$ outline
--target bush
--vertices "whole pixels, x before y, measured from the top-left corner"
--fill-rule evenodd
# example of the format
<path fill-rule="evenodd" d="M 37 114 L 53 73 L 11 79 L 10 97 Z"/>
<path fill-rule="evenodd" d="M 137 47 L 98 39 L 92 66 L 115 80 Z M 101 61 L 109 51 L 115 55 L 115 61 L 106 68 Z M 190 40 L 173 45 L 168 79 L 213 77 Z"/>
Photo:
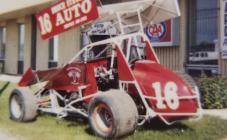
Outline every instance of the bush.
<path fill-rule="evenodd" d="M 200 89 L 201 97 L 202 107 L 205 109 L 218 109 L 227 108 L 227 79 L 218 77 L 211 77 L 213 78 L 207 77 L 203 77 L 198 80 L 198 85 Z"/>

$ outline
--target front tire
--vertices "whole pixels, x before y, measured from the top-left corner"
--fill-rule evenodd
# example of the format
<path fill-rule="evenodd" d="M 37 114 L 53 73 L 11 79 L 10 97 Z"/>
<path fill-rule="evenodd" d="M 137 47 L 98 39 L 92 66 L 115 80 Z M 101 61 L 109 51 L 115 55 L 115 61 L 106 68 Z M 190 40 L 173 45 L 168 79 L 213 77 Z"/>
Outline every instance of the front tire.
<path fill-rule="evenodd" d="M 36 100 L 34 96 L 31 91 L 27 88 L 16 88 L 18 89 L 14 89 L 11 94 L 9 100 L 9 107 L 10 119 L 11 119 L 18 122 L 27 122 L 35 120 L 37 115 L 37 107 Z"/>
<path fill-rule="evenodd" d="M 114 138 L 121 137 L 127 135 L 128 135 L 134 132 L 137 126 L 138 116 L 138 112 L 135 104 L 131 97 L 127 94 L 121 91 L 116 90 L 112 90 L 95 97 L 92 101 L 89 108 L 89 121 L 92 129 L 95 133 L 97 135 L 104 138 Z"/>

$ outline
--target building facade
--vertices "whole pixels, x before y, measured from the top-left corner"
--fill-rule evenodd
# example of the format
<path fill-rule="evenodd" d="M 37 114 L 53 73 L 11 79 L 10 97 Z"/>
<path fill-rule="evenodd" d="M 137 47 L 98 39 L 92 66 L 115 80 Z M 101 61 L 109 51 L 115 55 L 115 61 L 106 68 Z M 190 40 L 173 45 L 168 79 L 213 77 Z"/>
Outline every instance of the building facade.
<path fill-rule="evenodd" d="M 43 2 L 29 4 L 21 4 L 22 6 L 8 8 L 10 10 L 0 11 L 0 36 L 0 69 L 2 73 L 13 74 L 22 74 L 27 68 L 31 67 L 35 70 L 40 69 L 45 69 L 58 66 L 61 66 L 68 62 L 81 48 L 83 39 L 79 28 L 73 29 L 48 40 L 42 40 L 37 25 L 34 14 L 44 8 L 49 6 L 55 0 L 51 0 Z M 160 45 L 154 47 L 157 54 L 162 64 L 175 71 L 187 71 L 190 58 L 189 60 L 190 53 L 194 46 L 198 46 L 205 43 L 215 45 L 214 40 L 219 40 L 219 30 L 218 28 L 220 4 L 217 0 L 179 0 L 179 4 L 181 12 L 181 17 L 177 18 L 177 22 L 173 22 L 173 26 L 175 26 L 174 31 L 171 31 L 172 35 L 178 42 L 171 45 L 160 46 Z M 218 59 L 219 74 L 225 75 L 227 76 L 227 60 Z M 6 3 L 10 3 L 8 1 L 2 0 Z"/>

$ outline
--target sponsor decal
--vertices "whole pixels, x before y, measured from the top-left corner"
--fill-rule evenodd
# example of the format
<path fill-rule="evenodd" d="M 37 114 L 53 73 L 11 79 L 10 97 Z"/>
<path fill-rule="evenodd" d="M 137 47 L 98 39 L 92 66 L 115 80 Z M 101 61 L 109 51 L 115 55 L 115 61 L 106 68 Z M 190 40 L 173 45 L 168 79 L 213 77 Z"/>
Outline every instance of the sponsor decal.
<path fill-rule="evenodd" d="M 71 80 L 71 84 L 76 85 L 78 85 L 81 77 L 81 73 L 82 73 L 80 69 L 76 67 L 71 67 L 67 68 L 67 75 Z"/>
<path fill-rule="evenodd" d="M 154 24 L 150 25 L 145 28 L 145 32 L 148 37 L 152 43 L 170 43 L 172 42 L 172 22 L 173 21 L 169 20 L 158 24 Z M 161 47 L 162 44 L 160 44 Z"/>
<path fill-rule="evenodd" d="M 43 39 L 47 39 L 72 28 L 80 26 L 88 22 L 97 18 L 98 18 L 98 12 L 96 4 L 96 0 L 61 0 L 57 2 L 57 3 L 50 7 L 36 14 L 36 18 L 38 22 L 38 26 L 41 33 L 41 35 Z"/>
<path fill-rule="evenodd" d="M 99 22 L 101 23 L 97 23 L 92 26 L 92 29 L 87 33 L 90 35 L 117 35 L 117 31 L 115 27 L 113 27 L 111 22 Z"/>

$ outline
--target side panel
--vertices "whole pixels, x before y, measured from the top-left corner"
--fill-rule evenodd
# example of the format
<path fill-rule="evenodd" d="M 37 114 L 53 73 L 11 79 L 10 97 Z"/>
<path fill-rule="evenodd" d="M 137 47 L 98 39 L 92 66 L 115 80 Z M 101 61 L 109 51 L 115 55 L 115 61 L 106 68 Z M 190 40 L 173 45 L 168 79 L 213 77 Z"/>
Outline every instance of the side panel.
<path fill-rule="evenodd" d="M 72 63 L 67 65 L 62 69 L 60 69 L 57 73 L 53 74 L 51 78 L 46 79 L 47 80 L 49 79 L 49 81 L 46 87 L 48 89 L 62 90 L 69 91 L 77 91 L 79 86 L 81 86 L 85 84 L 85 75 L 86 77 L 85 68 L 85 64 L 81 63 Z M 45 76 L 41 76 L 44 78 L 45 78 Z"/>
<path fill-rule="evenodd" d="M 153 61 L 157 63 L 159 63 L 159 62 L 154 51 L 151 47 L 149 43 L 147 42 L 149 41 L 144 42 L 146 43 L 145 51 L 146 55 L 145 53 L 146 57 L 146 59 L 149 60 Z"/>
<path fill-rule="evenodd" d="M 95 69 L 101 66 L 104 67 L 107 65 L 107 59 L 103 58 L 105 59 L 93 60 L 91 61 L 86 64 L 86 83 L 85 81 L 87 88 L 83 90 L 83 95 L 84 97 L 97 93 L 98 89 L 98 88 L 95 75 Z M 87 103 L 89 103 L 91 99 L 88 99 L 84 101 Z"/>
<path fill-rule="evenodd" d="M 133 75 L 128 65 L 128 64 L 125 59 L 124 56 L 123 52 L 117 47 L 116 46 L 117 54 L 117 58 L 118 68 L 119 80 L 124 81 L 133 81 L 134 79 Z"/>
<path fill-rule="evenodd" d="M 25 73 L 22 78 L 18 84 L 18 85 L 22 87 L 32 85 L 30 84 L 36 83 L 35 75 L 34 74 L 31 68 L 29 68 Z"/>
<path fill-rule="evenodd" d="M 183 114 L 193 113 L 197 113 L 198 105 L 197 97 L 196 97 L 195 93 L 192 92 L 190 88 L 187 87 L 183 80 L 174 73 L 169 70 L 163 66 L 157 63 L 153 63 L 152 61 L 139 61 L 135 63 L 135 68 L 133 71 L 135 77 L 139 84 L 143 92 L 144 96 L 146 96 L 148 102 L 149 102 L 150 106 L 156 113 L 161 114 L 165 114 L 167 115 L 162 115 L 160 116 L 171 122 L 172 121 L 179 120 L 185 118 L 187 118 L 191 115 L 185 115 Z M 182 115 L 171 115 L 169 114 L 174 114 L 172 113 L 182 113 Z"/>
<path fill-rule="evenodd" d="M 45 87 L 47 89 L 63 90 L 68 91 L 77 91 L 79 86 L 84 85 L 86 81 L 85 80 L 86 75 L 85 68 L 85 64 L 81 63 L 71 63 L 73 64 L 69 64 L 62 68 L 58 68 L 41 71 L 32 71 L 32 69 L 30 67 L 27 71 L 23 76 L 19 83 L 19 86 L 28 86 L 39 83 L 40 82 L 48 82 Z"/>

